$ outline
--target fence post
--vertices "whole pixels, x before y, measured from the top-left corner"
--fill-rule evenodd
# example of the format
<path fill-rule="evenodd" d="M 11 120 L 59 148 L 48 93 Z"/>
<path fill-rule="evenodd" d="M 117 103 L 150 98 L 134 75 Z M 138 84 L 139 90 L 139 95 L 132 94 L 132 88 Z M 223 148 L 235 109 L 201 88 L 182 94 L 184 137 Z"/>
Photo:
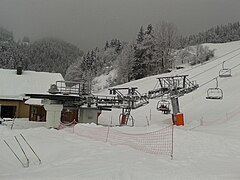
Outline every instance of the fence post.
<path fill-rule="evenodd" d="M 174 146 L 173 148 L 174 144 L 174 139 L 173 135 L 175 134 L 173 134 L 174 126 L 172 123 L 172 143 L 171 156 L 171 160 L 173 160 L 173 154 Z"/>
<path fill-rule="evenodd" d="M 110 127 L 111 126 L 108 126 L 107 134 L 106 139 L 106 143 L 108 140 L 109 133 Z"/>
<path fill-rule="evenodd" d="M 149 121 L 151 121 L 151 108 L 150 111 L 150 116 Z"/>

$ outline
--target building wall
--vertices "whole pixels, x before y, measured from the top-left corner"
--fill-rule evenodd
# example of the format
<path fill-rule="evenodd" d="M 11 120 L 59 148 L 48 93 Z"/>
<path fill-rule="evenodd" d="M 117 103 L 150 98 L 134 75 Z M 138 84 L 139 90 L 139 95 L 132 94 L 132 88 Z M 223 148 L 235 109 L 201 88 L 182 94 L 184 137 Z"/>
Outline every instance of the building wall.
<path fill-rule="evenodd" d="M 25 102 L 19 102 L 19 107 L 18 116 L 21 118 L 29 118 L 29 116 L 30 106 L 25 104 L 23 103 Z"/>
<path fill-rule="evenodd" d="M 98 116 L 100 112 L 100 110 L 96 108 L 81 108 L 80 111 L 79 121 L 77 122 L 84 123 L 93 123 L 98 124 Z"/>
<path fill-rule="evenodd" d="M 18 101 L 4 100 L 0 100 L 0 103 L 1 107 L 6 106 L 15 106 L 16 108 L 16 117 L 19 118 L 28 118 L 29 116 L 29 112 L 30 108 L 29 105 L 24 104 L 24 102 L 22 101 Z"/>

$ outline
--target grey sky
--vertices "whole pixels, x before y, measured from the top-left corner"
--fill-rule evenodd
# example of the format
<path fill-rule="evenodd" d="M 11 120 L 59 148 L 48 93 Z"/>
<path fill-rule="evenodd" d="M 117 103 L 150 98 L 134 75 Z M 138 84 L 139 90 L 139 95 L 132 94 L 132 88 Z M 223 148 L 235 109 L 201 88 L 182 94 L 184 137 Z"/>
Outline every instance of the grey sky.
<path fill-rule="evenodd" d="M 38 38 L 52 36 L 61 38 L 76 45 L 84 50 L 98 46 L 103 46 L 105 41 L 114 38 L 118 38 L 122 40 L 129 40 L 134 39 L 141 25 L 145 26 L 148 24 L 155 24 L 163 20 L 175 23 L 181 33 L 185 34 L 198 32 L 219 24 L 225 24 L 229 22 L 240 21 L 240 0 L 0 0 L 0 25 L 13 32 L 15 37 L 21 37 L 25 35 L 34 40 Z"/>

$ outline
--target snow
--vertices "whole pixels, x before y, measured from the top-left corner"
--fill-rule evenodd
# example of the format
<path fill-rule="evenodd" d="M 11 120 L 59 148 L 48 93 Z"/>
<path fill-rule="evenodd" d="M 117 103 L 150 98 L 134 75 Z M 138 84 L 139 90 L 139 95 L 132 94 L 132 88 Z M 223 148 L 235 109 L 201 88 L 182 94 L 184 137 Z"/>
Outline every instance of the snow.
<path fill-rule="evenodd" d="M 7 126 L 0 126 L 0 179 L 76 179 L 97 180 L 101 179 L 108 180 L 142 180 L 149 179 L 153 180 L 164 179 L 196 179 L 203 180 L 207 179 L 214 180 L 231 180 L 240 179 L 239 165 L 240 163 L 240 133 L 239 129 L 240 125 L 239 117 L 240 113 L 240 93 L 239 89 L 240 73 L 240 60 L 240 41 L 223 44 L 205 44 L 211 49 L 215 49 L 215 57 L 210 61 L 204 64 L 177 70 L 165 75 L 189 74 L 189 79 L 198 81 L 200 88 L 190 93 L 179 98 L 180 106 L 180 111 L 184 114 L 185 120 L 185 126 L 181 127 L 174 127 L 174 157 L 172 161 L 168 156 L 156 155 L 145 153 L 123 145 L 112 145 L 109 143 L 97 141 L 74 134 L 70 131 L 50 129 L 46 129 L 44 123 L 32 122 L 28 122 L 23 119 L 17 119 L 12 130 Z M 135 120 L 136 127 L 114 127 L 121 131 L 131 133 L 151 132 L 162 128 L 171 124 L 171 115 L 165 115 L 156 110 L 157 99 L 152 99 L 149 104 L 131 112 Z M 39 165 L 36 158 L 31 152 L 28 147 L 22 143 L 30 160 L 30 168 L 23 168 L 4 143 L 4 138 L 15 150 L 24 159 L 19 148 L 16 143 L 14 136 L 21 140 L 20 135 L 22 133 L 42 160 L 42 164 Z M 205 100 L 206 92 L 208 88 L 215 87 L 215 81 L 210 81 L 217 76 L 223 61 L 226 61 L 225 66 L 229 68 L 235 67 L 232 71 L 232 78 L 218 78 L 219 82 L 219 87 L 224 91 L 224 96 L 223 100 Z M 157 81 L 157 75 L 121 85 L 123 87 L 138 87 L 140 92 L 144 93 L 153 88 Z M 121 111 L 119 108 L 110 112 L 103 112 L 100 116 L 100 124 L 117 124 L 119 115 Z M 97 126 L 93 124 L 87 124 L 86 127 L 93 128 Z M 107 89 L 100 94 L 108 94 Z M 146 118 L 151 123 L 148 127 Z M 23 123 L 25 128 L 20 128 Z"/>
<path fill-rule="evenodd" d="M 109 81 L 113 80 L 116 74 L 116 70 L 114 69 L 115 70 L 111 70 L 108 74 L 104 74 L 93 79 L 93 92 L 98 92 L 108 87 L 109 87 Z"/>
<path fill-rule="evenodd" d="M 25 104 L 32 105 L 43 105 L 42 100 L 43 99 L 39 99 L 29 98 L 26 102 L 25 100 Z"/>
<path fill-rule="evenodd" d="M 0 97 L 3 99 L 22 99 L 24 96 L 24 94 L 31 93 L 46 93 L 50 87 L 51 84 L 55 84 L 57 80 L 62 81 L 64 80 L 61 74 L 59 73 L 36 72 L 34 71 L 23 71 L 22 75 L 17 75 L 15 70 L 4 69 L 0 69 L 0 81 L 2 85 L 0 86 L 2 86 L 0 90 Z"/>

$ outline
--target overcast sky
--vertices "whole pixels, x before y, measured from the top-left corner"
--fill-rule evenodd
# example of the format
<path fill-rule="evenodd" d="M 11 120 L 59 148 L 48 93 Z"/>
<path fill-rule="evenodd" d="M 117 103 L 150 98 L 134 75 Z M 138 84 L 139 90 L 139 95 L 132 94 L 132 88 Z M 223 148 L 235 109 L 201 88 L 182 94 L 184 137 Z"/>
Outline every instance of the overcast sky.
<path fill-rule="evenodd" d="M 114 38 L 118 38 L 125 41 L 134 39 L 141 25 L 145 26 L 150 23 L 154 25 L 164 20 L 175 23 L 181 33 L 185 34 L 198 32 L 219 24 L 225 24 L 229 22 L 240 21 L 240 0 L 0 0 L 0 26 L 1 26 L 13 32 L 15 37 L 29 36 L 33 41 L 39 38 L 52 36 L 61 38 L 78 46 L 79 48 L 84 50 L 98 46 L 103 46 L 106 40 Z"/>

